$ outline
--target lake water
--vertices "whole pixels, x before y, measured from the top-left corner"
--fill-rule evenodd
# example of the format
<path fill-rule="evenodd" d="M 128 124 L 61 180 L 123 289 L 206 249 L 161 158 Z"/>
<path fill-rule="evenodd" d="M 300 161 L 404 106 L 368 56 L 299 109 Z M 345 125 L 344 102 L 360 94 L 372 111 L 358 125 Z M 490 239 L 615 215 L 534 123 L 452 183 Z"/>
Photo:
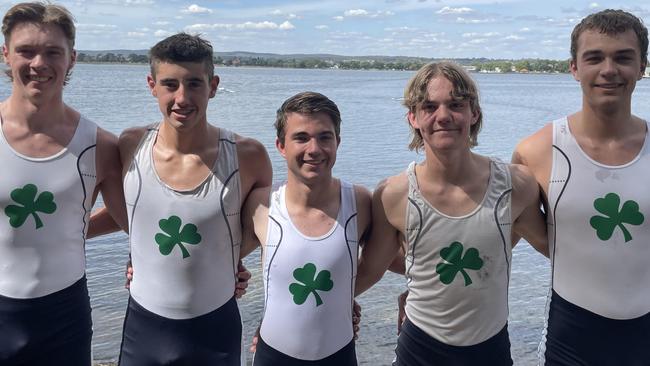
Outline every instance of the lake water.
<path fill-rule="evenodd" d="M 217 68 L 221 80 L 218 94 L 210 103 L 208 117 L 210 122 L 257 139 L 267 147 L 273 163 L 276 181 L 287 175 L 283 160 L 275 149 L 273 124 L 276 110 L 285 99 L 300 91 L 311 90 L 325 94 L 337 103 L 342 113 L 342 141 L 334 171 L 337 176 L 372 189 L 382 178 L 399 173 L 413 160 L 423 160 L 422 156 L 408 150 L 409 130 L 404 117 L 405 109 L 400 105 L 403 89 L 412 72 L 273 69 L 253 68 Z M 480 87 L 484 121 L 476 152 L 509 160 L 513 148 L 520 139 L 542 127 L 546 122 L 575 111 L 581 104 L 580 87 L 569 75 L 501 74 L 473 74 Z M 76 65 L 70 85 L 66 87 L 65 100 L 102 127 L 117 134 L 127 127 L 160 121 L 158 108 L 146 85 L 147 67 L 142 65 L 81 65 Z M 118 355 L 123 319 L 128 293 L 123 287 L 123 273 L 128 251 L 127 239 L 123 233 L 92 240 L 87 243 L 87 272 L 93 308 L 94 329 L 93 350 L 95 360 L 115 361 Z M 540 337 L 549 278 L 549 262 L 523 242 L 514 249 L 509 303 L 510 307 L 509 329 L 515 365 L 536 365 L 536 348 Z M 396 341 L 396 297 L 405 287 L 405 278 L 388 273 L 380 282 L 358 299 L 363 309 L 361 329 L 357 343 L 357 355 L 361 365 L 390 365 Z M 240 302 L 247 346 L 259 321 L 264 303 L 258 250 L 245 260 L 253 274 L 248 293 Z M 650 118 L 650 78 L 637 83 L 632 112 L 645 118 Z M 10 82 L 0 83 L 0 96 L 3 100 L 10 92 Z"/>

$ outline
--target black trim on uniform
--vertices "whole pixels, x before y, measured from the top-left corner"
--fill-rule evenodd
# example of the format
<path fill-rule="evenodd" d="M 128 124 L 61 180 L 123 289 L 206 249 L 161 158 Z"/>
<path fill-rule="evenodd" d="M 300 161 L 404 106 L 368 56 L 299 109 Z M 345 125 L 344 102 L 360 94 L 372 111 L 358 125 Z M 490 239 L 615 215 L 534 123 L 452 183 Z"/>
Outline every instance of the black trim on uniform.
<path fill-rule="evenodd" d="M 410 279 L 409 274 L 411 269 L 414 264 L 415 260 L 415 249 L 421 234 L 422 226 L 422 220 L 423 215 L 422 212 L 415 201 L 411 197 L 407 197 L 408 201 L 414 206 L 417 211 L 419 218 L 416 238 L 415 239 L 412 246 L 410 246 L 411 252 L 411 262 L 409 268 L 407 268 L 405 274 L 407 278 L 409 278 L 408 282 L 410 283 Z M 406 230 L 411 230 L 410 228 L 406 227 Z M 408 257 L 408 253 L 405 253 L 406 257 Z M 408 225 L 408 221 L 406 224 Z M 407 240 L 408 242 L 408 237 Z"/>
<path fill-rule="evenodd" d="M 221 210 L 222 215 L 227 228 L 230 239 L 231 249 L 232 263 L 233 273 L 235 281 L 237 281 L 237 263 L 239 258 L 235 258 L 235 252 L 234 248 L 235 244 L 233 238 L 232 230 L 228 219 L 228 215 L 225 211 L 223 199 L 224 199 L 224 193 L 230 181 L 239 171 L 239 169 L 235 169 L 228 177 L 223 184 L 222 190 L 219 195 Z M 238 212 L 241 208 L 241 203 L 242 205 L 241 196 L 241 192 L 237 192 L 239 195 L 239 205 Z"/>
<path fill-rule="evenodd" d="M 82 216 L 82 220 L 83 224 L 81 236 L 82 236 L 83 246 L 85 248 L 86 237 L 85 233 L 86 231 L 86 227 L 88 224 L 86 221 L 86 214 L 90 212 L 91 209 L 87 209 L 85 205 L 86 201 L 88 194 L 87 196 L 86 188 L 84 180 L 84 173 L 81 172 L 80 162 L 83 155 L 89 150 L 93 148 L 96 148 L 97 144 L 94 144 L 89 146 L 82 151 L 77 158 L 76 165 L 82 187 L 83 194 L 82 207 L 84 211 L 84 215 Z M 96 167 L 96 161 L 92 163 L 95 165 L 95 179 L 96 177 L 96 173 L 97 165 Z"/>
<path fill-rule="evenodd" d="M 269 261 L 269 265 L 267 271 L 265 284 L 266 282 L 265 293 L 264 310 L 262 315 L 262 319 L 264 317 L 266 310 L 266 305 L 268 302 L 268 291 L 270 271 L 271 266 L 277 252 L 280 248 L 282 242 L 283 236 L 283 229 L 281 224 L 274 218 L 269 214 L 268 218 L 275 222 L 280 231 L 280 236 L 274 250 L 272 255 Z M 268 243 L 262 247 L 267 249 Z"/>
<path fill-rule="evenodd" d="M 563 152 L 561 148 L 554 144 L 553 143 L 553 148 L 563 155 L 566 160 L 568 167 L 568 172 L 566 178 L 564 179 L 564 183 L 553 208 L 553 230 L 554 234 L 553 236 L 554 240 L 553 245 L 553 252 L 551 256 L 553 258 L 552 263 L 555 263 L 555 257 L 557 241 L 557 236 L 556 213 L 557 207 L 570 179 L 572 170 L 571 162 L 567 155 Z M 553 287 L 555 266 L 553 264 L 551 274 L 551 288 Z M 550 189 L 550 182 L 549 183 L 549 191 Z"/>
<path fill-rule="evenodd" d="M 353 305 L 354 297 L 354 291 L 356 276 L 353 272 L 354 272 L 354 265 L 353 258 L 351 251 L 349 244 L 350 241 L 357 243 L 357 257 L 353 257 L 356 258 L 358 257 L 358 240 L 349 240 L 347 234 L 347 227 L 351 220 L 356 218 L 358 214 L 355 211 L 346 221 L 343 230 L 345 240 L 348 251 L 350 261 L 351 275 L 351 285 L 350 289 L 351 293 L 351 305 Z M 358 232 L 358 225 L 357 230 Z"/>

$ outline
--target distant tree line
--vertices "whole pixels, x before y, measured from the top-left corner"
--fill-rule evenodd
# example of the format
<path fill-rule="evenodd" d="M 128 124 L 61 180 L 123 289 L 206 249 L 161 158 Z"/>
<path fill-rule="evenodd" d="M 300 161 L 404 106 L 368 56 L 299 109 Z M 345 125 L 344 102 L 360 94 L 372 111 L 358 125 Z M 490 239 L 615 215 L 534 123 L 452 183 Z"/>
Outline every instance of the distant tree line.
<path fill-rule="evenodd" d="M 315 69 L 332 69 L 367 70 L 371 69 L 378 70 L 416 70 L 425 64 L 434 60 L 421 58 L 405 58 L 401 60 L 386 60 L 365 58 L 361 60 L 335 60 L 315 58 L 250 57 L 228 57 L 214 56 L 214 64 L 220 66 L 246 66 Z M 569 60 L 526 59 L 520 60 L 493 60 L 481 59 L 473 62 L 466 62 L 466 66 L 471 66 L 475 71 L 484 72 L 528 72 L 561 73 L 569 72 Z M 94 63 L 148 63 L 148 55 L 132 53 L 127 55 L 108 52 L 91 55 L 84 53 L 78 53 L 77 62 Z"/>
<path fill-rule="evenodd" d="M 476 67 L 476 71 L 495 72 L 531 72 L 554 73 L 569 73 L 569 60 L 558 60 L 536 59 L 524 59 L 522 60 L 489 60 L 489 61 L 473 63 L 472 66 Z"/>

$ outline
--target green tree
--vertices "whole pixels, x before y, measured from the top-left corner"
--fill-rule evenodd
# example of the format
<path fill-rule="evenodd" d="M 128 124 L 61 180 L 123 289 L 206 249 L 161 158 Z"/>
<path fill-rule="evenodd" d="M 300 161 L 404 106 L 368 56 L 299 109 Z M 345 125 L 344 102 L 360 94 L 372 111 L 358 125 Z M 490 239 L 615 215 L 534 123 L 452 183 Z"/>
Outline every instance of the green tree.
<path fill-rule="evenodd" d="M 627 229 L 624 224 L 637 225 L 641 225 L 644 220 L 644 215 L 639 210 L 639 206 L 637 202 L 629 200 L 624 203 L 619 212 L 620 197 L 615 193 L 609 193 L 603 198 L 597 198 L 594 202 L 594 208 L 600 213 L 606 216 L 592 216 L 590 220 L 590 224 L 596 231 L 598 238 L 605 241 L 610 239 L 616 227 L 619 227 L 623 233 L 625 242 L 632 240 L 632 236 Z"/>
<path fill-rule="evenodd" d="M 155 240 L 159 247 L 160 254 L 169 255 L 174 247 L 174 246 L 178 245 L 182 251 L 183 259 L 191 256 L 183 244 L 184 243 L 195 245 L 201 241 L 201 236 L 197 231 L 197 226 L 191 223 L 183 226 L 181 231 L 181 219 L 177 216 L 173 215 L 166 219 L 161 219 L 159 222 L 159 226 L 167 235 L 158 232 L 155 236 Z"/>
<path fill-rule="evenodd" d="M 440 276 L 441 282 L 447 285 L 451 284 L 459 272 L 463 275 L 466 287 L 473 283 L 465 269 L 478 270 L 483 266 L 483 261 L 479 256 L 478 250 L 474 248 L 468 248 L 463 256 L 463 245 L 459 242 L 455 241 L 448 247 L 443 248 L 440 252 L 443 262 L 437 264 L 436 271 Z"/>
<path fill-rule="evenodd" d="M 13 201 L 23 206 L 13 205 L 8 205 L 4 211 L 10 220 L 10 225 L 15 228 L 21 227 L 29 215 L 32 215 L 35 221 L 36 229 L 42 228 L 43 224 L 37 212 L 48 214 L 54 213 L 57 207 L 54 201 L 53 193 L 46 191 L 41 192 L 36 199 L 38 188 L 33 184 L 27 184 L 21 188 L 17 188 L 12 191 L 10 195 Z"/>
<path fill-rule="evenodd" d="M 313 294 L 316 300 L 316 306 L 320 306 L 323 302 L 317 291 L 329 291 L 333 288 L 334 282 L 330 279 L 331 273 L 326 270 L 320 271 L 316 276 L 316 266 L 312 263 L 307 263 L 301 268 L 296 268 L 293 272 L 293 277 L 300 283 L 294 283 L 290 284 L 289 289 L 290 293 L 293 294 L 293 301 L 298 305 L 304 304 L 310 293 Z"/>

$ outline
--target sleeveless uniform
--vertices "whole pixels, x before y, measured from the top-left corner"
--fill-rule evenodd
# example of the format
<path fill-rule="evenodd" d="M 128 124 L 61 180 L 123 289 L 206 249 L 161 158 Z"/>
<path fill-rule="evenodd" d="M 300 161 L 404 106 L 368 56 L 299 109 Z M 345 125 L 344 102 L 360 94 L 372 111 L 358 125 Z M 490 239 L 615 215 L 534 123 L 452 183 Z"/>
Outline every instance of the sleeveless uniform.
<path fill-rule="evenodd" d="M 43 158 L 34 158 L 23 155 L 14 150 L 0 132 L 0 158 L 5 172 L 0 180 L 0 271 L 0 365 L 46 365 L 55 364 L 90 366 L 90 346 L 92 331 L 91 312 L 85 276 L 85 238 L 96 180 L 95 161 L 97 126 L 81 116 L 76 129 L 68 145 L 54 155 Z"/>
<path fill-rule="evenodd" d="M 425 199 L 419 190 L 415 172 L 415 163 L 411 163 L 407 170 L 409 186 L 405 233 L 407 244 L 406 263 L 406 274 L 409 292 L 406 307 L 407 320 L 398 339 L 396 365 L 512 365 L 507 328 L 508 306 L 508 287 L 510 272 L 511 250 L 510 236 L 511 228 L 511 178 L 508 164 L 491 160 L 488 186 L 482 202 L 469 214 L 459 217 L 451 217 L 440 212 Z"/>
<path fill-rule="evenodd" d="M 129 221 L 131 255 L 134 273 L 130 288 L 131 295 L 125 320 L 120 359 L 120 365 L 174 365 L 178 364 L 215 365 L 238 365 L 241 352 L 241 321 L 234 295 L 237 264 L 241 241 L 240 216 L 241 201 L 238 162 L 234 133 L 221 129 L 217 159 L 210 175 L 197 187 L 188 191 L 178 191 L 168 186 L 160 179 L 155 170 L 152 149 L 158 135 L 158 126 L 150 126 L 140 143 L 124 179 L 124 188 Z"/>
<path fill-rule="evenodd" d="M 650 178 L 650 150 L 648 132 L 640 152 L 631 162 L 618 166 L 609 166 L 593 161 L 579 146 L 569 129 L 567 118 L 553 121 L 553 162 L 549 188 L 549 240 L 552 265 L 551 289 L 548 300 L 546 326 L 539 349 L 540 363 L 547 365 L 622 365 L 631 366 L 650 365 L 650 244 L 650 196 L 647 183 Z"/>
<path fill-rule="evenodd" d="M 280 365 L 357 365 L 353 339 L 352 314 L 358 250 L 357 212 L 353 185 L 341 181 L 340 207 L 335 224 L 326 234 L 318 237 L 309 237 L 301 233 L 293 224 L 286 208 L 285 193 L 286 185 L 274 186 L 270 199 L 268 228 L 263 263 L 265 294 L 265 307 L 260 332 L 260 341 L 253 362 L 253 366 Z"/>

